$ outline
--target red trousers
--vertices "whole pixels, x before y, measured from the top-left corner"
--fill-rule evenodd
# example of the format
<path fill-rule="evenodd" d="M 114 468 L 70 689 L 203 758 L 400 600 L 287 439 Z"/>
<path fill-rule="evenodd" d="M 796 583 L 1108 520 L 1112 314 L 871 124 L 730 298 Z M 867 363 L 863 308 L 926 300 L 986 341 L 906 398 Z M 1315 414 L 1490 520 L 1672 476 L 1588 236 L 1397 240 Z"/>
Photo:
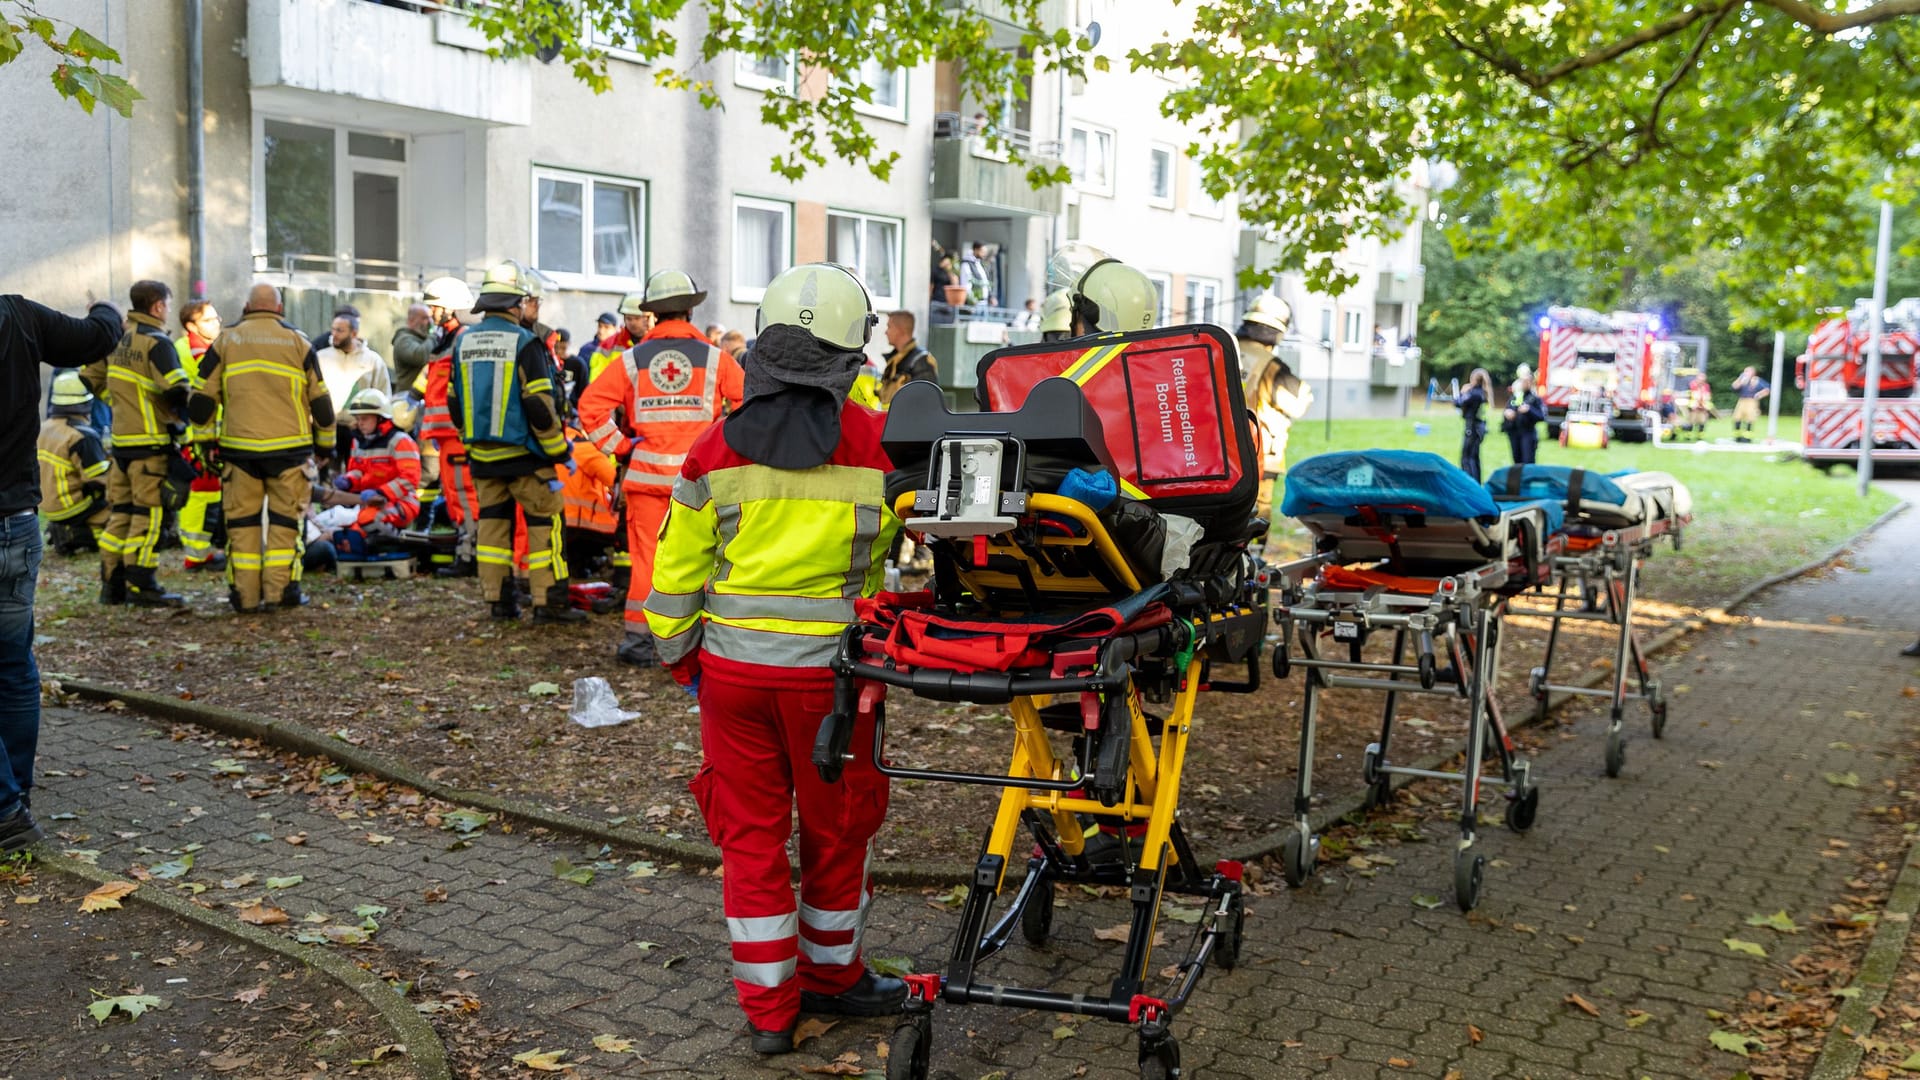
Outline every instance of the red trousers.
<path fill-rule="evenodd" d="M 627 486 L 625 490 L 627 532 L 631 574 L 624 612 L 625 630 L 630 633 L 649 634 L 643 606 L 650 593 L 654 561 L 660 531 L 668 513 L 671 501 L 671 489 Z"/>
<path fill-rule="evenodd" d="M 872 717 L 862 716 L 852 743 L 854 757 L 836 784 L 823 783 L 809 758 L 820 721 L 833 708 L 830 675 L 823 669 L 794 670 L 791 679 L 775 677 L 736 682 L 705 665 L 700 693 L 704 763 L 690 786 L 723 858 L 723 904 L 731 942 L 735 989 L 751 1025 L 762 1030 L 790 1029 L 797 1021 L 801 989 L 831 995 L 848 991 L 864 972 L 860 948 L 871 892 L 867 874 L 873 838 L 885 816 L 889 786 L 871 762 Z M 787 850 L 796 802 L 799 822 L 800 887 L 797 911 Z"/>
<path fill-rule="evenodd" d="M 441 448 L 439 482 L 441 492 L 447 503 L 449 515 L 456 525 L 472 527 L 478 523 L 478 502 L 466 455 L 450 453 L 447 449 L 452 443 L 439 443 Z"/>

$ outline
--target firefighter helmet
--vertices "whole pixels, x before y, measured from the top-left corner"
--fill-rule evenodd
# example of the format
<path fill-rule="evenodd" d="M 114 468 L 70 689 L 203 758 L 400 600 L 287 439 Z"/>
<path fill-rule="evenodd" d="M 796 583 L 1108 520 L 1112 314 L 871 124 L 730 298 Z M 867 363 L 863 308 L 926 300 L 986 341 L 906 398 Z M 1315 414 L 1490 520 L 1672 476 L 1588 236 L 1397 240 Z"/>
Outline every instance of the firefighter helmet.
<path fill-rule="evenodd" d="M 844 350 L 864 349 L 878 320 L 864 284 L 852 270 L 837 263 L 817 262 L 793 267 L 776 276 L 767 287 L 756 315 L 756 335 L 772 325 L 794 325 L 802 328 L 819 341 Z"/>
<path fill-rule="evenodd" d="M 1100 249 L 1087 244 L 1075 242 L 1060 249 L 1049 259 L 1047 281 L 1049 290 L 1067 290 L 1075 318 L 1095 332 L 1146 330 L 1153 326 L 1159 305 L 1159 295 L 1152 282 L 1144 273 L 1119 261 Z"/>
<path fill-rule="evenodd" d="M 356 392 L 349 401 L 346 411 L 349 416 L 373 415 L 388 419 L 392 419 L 392 406 L 388 394 L 376 388 L 369 387 Z"/>
<path fill-rule="evenodd" d="M 473 310 L 477 313 L 485 311 L 505 311 L 517 306 L 520 302 L 533 294 L 529 281 L 529 276 L 521 265 L 514 261 L 509 260 L 496 265 L 487 272 L 478 291 Z"/>
<path fill-rule="evenodd" d="M 1072 306 L 1069 293 L 1064 290 L 1057 290 L 1047 295 L 1041 304 L 1039 328 L 1043 333 L 1054 332 L 1072 333 Z"/>
<path fill-rule="evenodd" d="M 618 314 L 622 316 L 634 316 L 646 313 L 646 293 L 630 293 L 624 295 L 618 307 Z"/>
<path fill-rule="evenodd" d="M 90 405 L 94 398 L 76 370 L 63 370 L 56 373 L 52 382 L 49 403 L 53 406 L 60 407 Z"/>
<path fill-rule="evenodd" d="M 1277 336 L 1285 336 L 1290 326 L 1291 318 L 1290 305 L 1270 292 L 1264 292 L 1256 298 L 1243 317 L 1243 327 L 1249 324 L 1267 328 L 1275 332 Z"/>
<path fill-rule="evenodd" d="M 449 310 L 459 310 L 470 309 L 474 303 L 474 293 L 465 281 L 457 277 L 444 276 L 428 281 L 424 289 L 424 303 Z"/>
<path fill-rule="evenodd" d="M 649 277 L 639 306 L 641 310 L 656 313 L 676 312 L 681 313 L 689 312 L 706 298 L 707 293 L 699 288 L 688 273 L 677 270 L 662 270 Z"/>

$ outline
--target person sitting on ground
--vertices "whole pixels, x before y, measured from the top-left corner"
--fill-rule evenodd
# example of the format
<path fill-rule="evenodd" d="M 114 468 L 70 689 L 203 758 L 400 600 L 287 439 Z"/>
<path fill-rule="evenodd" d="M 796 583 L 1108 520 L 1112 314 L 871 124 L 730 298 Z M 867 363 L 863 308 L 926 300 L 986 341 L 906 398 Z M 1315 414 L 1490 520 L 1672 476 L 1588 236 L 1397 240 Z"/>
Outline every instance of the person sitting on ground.
<path fill-rule="evenodd" d="M 110 516 L 105 492 L 110 463 L 99 431 L 89 424 L 94 399 L 76 371 L 59 371 L 53 379 L 48 415 L 37 441 L 41 493 L 40 512 L 48 523 L 47 544 L 64 557 L 99 549 L 99 538 Z"/>
<path fill-rule="evenodd" d="M 419 513 L 418 491 L 421 475 L 420 454 L 413 439 L 393 425 L 388 395 L 369 388 L 358 393 L 347 408 L 355 433 L 347 469 L 333 479 L 333 491 L 325 501 L 331 506 L 359 504 L 359 511 L 354 522 L 341 531 L 358 531 L 359 537 L 334 535 L 335 547 L 354 555 L 397 545 L 400 530 L 410 526 Z"/>

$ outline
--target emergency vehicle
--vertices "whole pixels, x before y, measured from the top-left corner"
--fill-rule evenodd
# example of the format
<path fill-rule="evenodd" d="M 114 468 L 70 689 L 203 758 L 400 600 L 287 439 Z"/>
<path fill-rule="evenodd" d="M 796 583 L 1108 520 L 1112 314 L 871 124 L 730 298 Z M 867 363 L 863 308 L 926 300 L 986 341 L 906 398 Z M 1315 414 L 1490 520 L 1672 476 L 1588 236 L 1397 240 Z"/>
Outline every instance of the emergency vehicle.
<path fill-rule="evenodd" d="M 1570 406 L 1593 407 L 1608 415 L 1611 434 L 1624 438 L 1646 438 L 1647 413 L 1656 413 L 1661 384 L 1653 346 L 1664 337 L 1660 316 L 1652 313 L 1620 312 L 1604 314 L 1584 308 L 1553 306 L 1536 321 L 1540 334 L 1537 385 L 1548 410 L 1549 433 L 1556 437 Z"/>
<path fill-rule="evenodd" d="M 1810 335 L 1806 352 L 1796 360 L 1795 383 L 1804 393 L 1802 418 L 1804 457 L 1819 466 L 1856 460 L 1860 450 L 1869 350 L 1871 301 L 1861 300 L 1848 314 L 1824 319 Z M 1916 354 L 1920 352 L 1920 298 L 1906 298 L 1886 308 L 1882 339 L 1882 363 L 1874 425 L 1874 460 L 1903 461 L 1920 460 L 1920 399 L 1914 398 Z"/>

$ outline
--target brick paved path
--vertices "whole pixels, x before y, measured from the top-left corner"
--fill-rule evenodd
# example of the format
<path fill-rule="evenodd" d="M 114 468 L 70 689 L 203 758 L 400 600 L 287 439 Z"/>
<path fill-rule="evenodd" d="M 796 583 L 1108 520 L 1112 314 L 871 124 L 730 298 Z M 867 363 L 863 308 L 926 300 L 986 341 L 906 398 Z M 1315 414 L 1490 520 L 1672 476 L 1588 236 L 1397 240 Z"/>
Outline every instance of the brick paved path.
<path fill-rule="evenodd" d="M 1920 711 L 1899 693 L 1920 667 L 1893 654 L 1918 631 L 1920 512 L 1908 512 L 1861 547 L 1850 568 L 1779 588 L 1659 662 L 1674 699 L 1667 739 L 1654 743 L 1637 713 L 1624 777 L 1604 779 L 1599 718 L 1589 713 L 1547 738 L 1535 771 L 1545 791 L 1538 825 L 1525 837 L 1487 828 L 1481 846 L 1495 862 L 1477 915 L 1414 906 L 1416 894 L 1448 898 L 1449 827 L 1428 825 L 1429 843 L 1394 848 L 1396 865 L 1369 878 L 1336 868 L 1304 891 L 1253 898 L 1241 969 L 1211 974 L 1178 1029 L 1191 1076 L 1229 1078 L 1314 1076 L 1641 1077 L 1728 1076 L 1740 1062 L 1708 1048 L 1706 1013 L 1777 977 L 1770 963 L 1730 952 L 1722 938 L 1758 940 L 1783 960 L 1794 942 L 1742 924 L 1747 915 L 1784 909 L 1802 920 L 1840 893 L 1847 860 L 1832 857 L 1827 840 L 1863 837 L 1861 810 L 1889 800 L 1890 748 Z M 469 968 L 486 1025 L 545 1030 L 524 1044 L 586 1052 L 598 1032 L 635 1039 L 641 1058 L 594 1057 L 577 1075 L 782 1076 L 852 1049 L 872 1068 L 886 1023 L 847 1021 L 794 1057 L 764 1067 L 750 1059 L 730 996 L 716 880 L 678 871 L 638 881 L 608 872 L 586 888 L 554 879 L 553 858 L 592 859 L 582 845 L 489 832 L 450 852 L 450 833 L 389 820 L 344 821 L 290 792 L 250 799 L 207 767 L 221 753 L 167 738 L 141 717 L 49 710 L 42 763 L 49 776 L 35 808 L 81 815 L 58 827 L 91 835 L 103 867 L 158 861 L 134 850 L 204 844 L 189 880 L 212 883 L 241 872 L 304 875 L 305 882 L 274 897 L 297 920 L 311 909 L 342 916 L 361 903 L 389 906 L 378 941 L 392 953 L 431 957 L 442 974 Z M 1133 1039 L 1118 1026 L 1074 1021 L 1074 1038 L 1055 1040 L 1055 1015 L 942 1007 L 934 1075 L 969 1080 L 1133 1075 Z M 1125 920 L 1120 903 L 1066 894 L 1046 951 L 1013 945 L 993 970 L 1026 984 L 1103 990 L 1116 955 L 1091 932 Z M 940 963 L 956 917 L 907 892 L 878 900 L 868 937 L 873 954 Z M 307 832 L 303 848 L 253 837 Z M 1564 1003 L 1572 993 L 1595 1005 L 1597 1018 Z M 1852 772 L 1860 787 L 1835 786 L 1825 776 Z M 444 885 L 445 902 L 423 903 L 422 890 Z M 1446 789 L 1420 789 L 1428 804 L 1445 805 Z M 1629 1008 L 1652 1017 L 1630 1030 Z"/>

